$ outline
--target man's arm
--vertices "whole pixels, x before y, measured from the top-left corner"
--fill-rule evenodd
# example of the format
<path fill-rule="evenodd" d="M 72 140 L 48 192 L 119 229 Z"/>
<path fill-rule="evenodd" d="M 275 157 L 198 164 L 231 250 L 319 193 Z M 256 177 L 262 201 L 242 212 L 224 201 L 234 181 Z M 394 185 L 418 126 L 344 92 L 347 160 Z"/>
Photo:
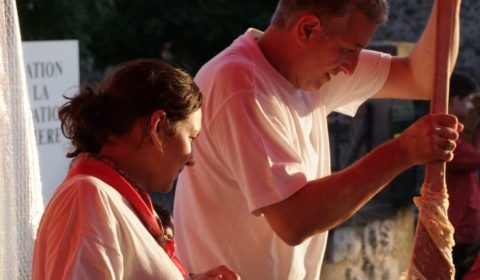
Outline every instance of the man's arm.
<path fill-rule="evenodd" d="M 427 99 L 431 99 L 431 95 L 433 91 L 433 81 L 435 66 L 435 45 L 436 31 L 437 5 L 435 1 L 428 23 L 422 35 L 409 57 L 396 57 L 392 58 L 390 73 L 384 86 L 378 93 L 373 96 L 375 98 Z M 454 31 L 452 43 L 450 47 L 450 70 L 452 72 L 458 55 L 459 43 L 459 13 L 462 0 L 458 0 L 455 13 Z"/>
<path fill-rule="evenodd" d="M 446 151 L 447 142 L 458 138 L 457 130 L 461 130 L 462 126 L 457 123 L 457 119 L 450 115 L 427 115 L 414 124 L 396 139 L 390 141 L 375 149 L 356 163 L 344 170 L 329 176 L 308 182 L 306 186 L 288 198 L 278 203 L 260 209 L 275 232 L 289 245 L 297 245 L 307 238 L 317 233 L 326 231 L 343 222 L 351 216 L 397 175 L 411 166 L 437 160 L 451 161 L 453 155 L 452 151 Z"/>

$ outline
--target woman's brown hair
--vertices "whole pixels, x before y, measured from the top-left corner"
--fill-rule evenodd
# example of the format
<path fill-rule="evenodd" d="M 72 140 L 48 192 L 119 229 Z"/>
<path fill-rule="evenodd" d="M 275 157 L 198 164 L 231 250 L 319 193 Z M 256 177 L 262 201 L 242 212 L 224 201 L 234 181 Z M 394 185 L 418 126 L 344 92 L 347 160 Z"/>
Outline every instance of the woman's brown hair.
<path fill-rule="evenodd" d="M 76 96 L 66 99 L 70 100 L 59 109 L 59 116 L 61 123 L 62 133 L 70 140 L 75 150 L 67 154 L 67 157 L 74 157 L 83 152 L 98 153 L 109 135 L 123 135 L 128 132 L 136 121 L 149 116 L 158 109 L 165 110 L 167 120 L 171 126 L 180 121 L 185 120 L 189 115 L 199 109 L 202 103 L 202 96 L 197 86 L 190 75 L 157 59 L 141 59 L 122 63 L 115 67 L 110 75 L 105 79 L 103 84 L 95 89 L 89 86 L 84 86 Z"/>

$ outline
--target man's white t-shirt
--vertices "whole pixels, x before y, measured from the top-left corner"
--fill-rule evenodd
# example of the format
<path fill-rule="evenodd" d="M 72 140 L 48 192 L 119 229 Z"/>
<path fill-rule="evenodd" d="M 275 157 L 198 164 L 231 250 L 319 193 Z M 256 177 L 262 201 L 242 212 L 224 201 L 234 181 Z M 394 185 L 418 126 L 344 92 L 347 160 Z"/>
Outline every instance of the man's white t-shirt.
<path fill-rule="evenodd" d="M 262 33 L 251 28 L 230 46 L 201 68 L 195 79 L 205 98 L 203 109 L 202 134 L 196 142 L 194 148 L 196 163 L 193 168 L 187 168 L 180 176 L 177 186 L 174 213 L 178 254 L 190 272 L 200 272 L 223 263 L 238 273 L 244 279 L 319 279 L 326 243 L 327 233 L 318 234 L 297 246 L 289 246 L 278 237 L 258 210 L 287 198 L 303 187 L 307 182 L 330 174 L 330 160 L 327 115 L 334 110 L 354 115 L 358 105 L 381 89 L 389 73 L 390 56 L 373 52 L 362 51 L 356 72 L 352 76 L 338 75 L 316 92 L 306 92 L 296 89 L 268 63 L 255 41 Z M 317 213 L 320 220 L 324 213 Z"/>
<path fill-rule="evenodd" d="M 131 204 L 114 188 L 95 177 L 80 174 L 72 177 L 65 181 L 56 191 L 49 203 L 42 218 L 35 245 L 32 276 L 34 280 L 53 279 L 165 279 L 178 280 L 184 278 L 170 258 L 140 220 Z"/>

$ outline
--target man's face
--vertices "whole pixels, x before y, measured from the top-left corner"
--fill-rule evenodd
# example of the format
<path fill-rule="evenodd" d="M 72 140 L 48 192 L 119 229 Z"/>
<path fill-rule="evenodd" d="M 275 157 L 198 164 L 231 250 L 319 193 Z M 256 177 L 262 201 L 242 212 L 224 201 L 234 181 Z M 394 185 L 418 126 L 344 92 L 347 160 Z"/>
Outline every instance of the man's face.
<path fill-rule="evenodd" d="M 361 11 L 355 11 L 349 19 L 344 21 L 344 28 L 338 27 L 338 31 L 332 35 L 327 36 L 323 30 L 317 31 L 322 33 L 312 38 L 306 47 L 309 48 L 299 59 L 296 67 L 296 81 L 292 81 L 296 86 L 304 90 L 317 90 L 325 83 L 329 81 L 331 77 L 343 72 L 350 76 L 354 71 L 358 62 L 360 51 L 368 45 L 376 30 L 378 24 L 367 18 Z"/>

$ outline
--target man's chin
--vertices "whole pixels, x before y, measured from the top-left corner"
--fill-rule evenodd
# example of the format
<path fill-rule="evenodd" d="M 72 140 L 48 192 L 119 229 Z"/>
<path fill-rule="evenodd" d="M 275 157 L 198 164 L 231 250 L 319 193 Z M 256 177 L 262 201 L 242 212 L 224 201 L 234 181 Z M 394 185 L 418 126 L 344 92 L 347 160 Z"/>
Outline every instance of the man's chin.
<path fill-rule="evenodd" d="M 313 85 L 311 87 L 310 91 L 317 91 L 323 86 L 331 80 L 331 79 L 329 75 L 325 75 L 327 76 L 324 76 L 320 79 Z"/>
<path fill-rule="evenodd" d="M 316 83 L 315 85 L 311 85 L 308 89 L 303 89 L 306 91 L 316 91 L 320 90 L 321 87 L 324 86 L 325 83 Z"/>

